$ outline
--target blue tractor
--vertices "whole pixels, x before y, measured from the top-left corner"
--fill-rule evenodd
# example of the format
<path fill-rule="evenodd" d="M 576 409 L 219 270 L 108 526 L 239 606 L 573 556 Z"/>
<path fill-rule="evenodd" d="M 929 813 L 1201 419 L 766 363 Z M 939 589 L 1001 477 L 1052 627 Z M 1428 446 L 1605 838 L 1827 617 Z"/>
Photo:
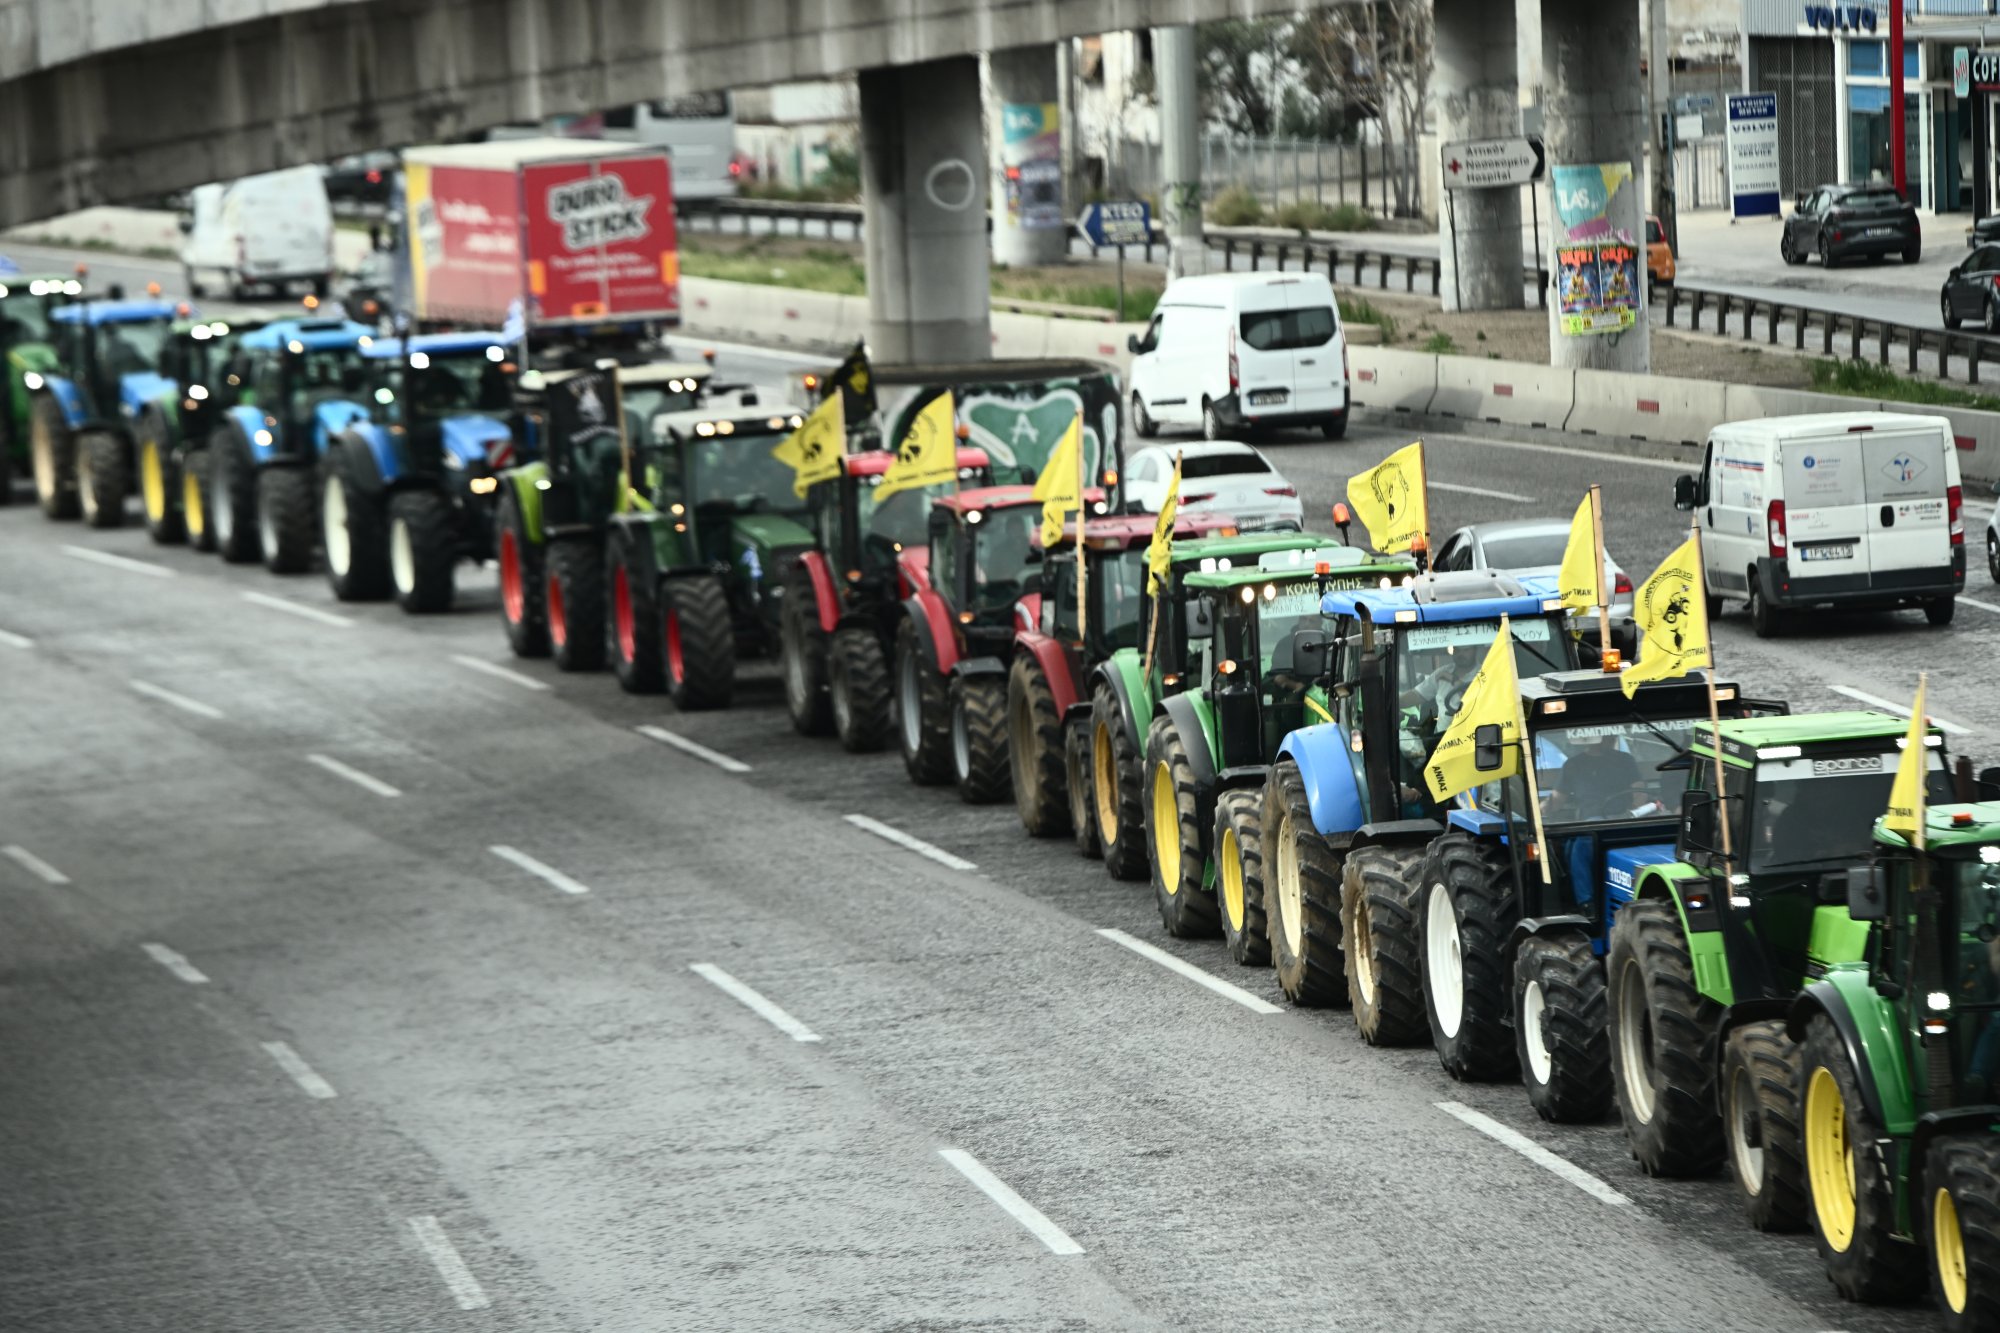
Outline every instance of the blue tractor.
<path fill-rule="evenodd" d="M 519 461 L 510 422 L 516 365 L 500 332 L 465 331 L 376 340 L 362 352 L 371 369 L 372 419 L 354 422 L 331 443 L 321 483 L 320 511 L 328 577 L 338 599 L 352 601 L 394 596 L 407 613 L 443 612 L 453 604 L 456 566 L 462 557 L 482 562 L 493 556 L 501 471 Z"/>
<path fill-rule="evenodd" d="M 172 405 L 178 398 L 178 386 L 158 369 L 176 318 L 187 315 L 187 307 L 156 299 L 79 301 L 49 310 L 49 331 L 59 369 L 24 375 L 23 383 L 30 395 L 29 444 L 37 495 L 44 513 L 53 520 L 81 517 L 92 527 L 109 528 L 122 525 L 135 474 L 135 443 L 138 423 L 161 404 Z"/>
<path fill-rule="evenodd" d="M 1331 629 L 1327 650 L 1333 716 L 1285 736 L 1264 791 L 1266 908 L 1273 961 L 1283 993 L 1300 1005 L 1352 1005 L 1359 1031 L 1370 1044 L 1411 1044 L 1428 1035 L 1419 956 L 1419 872 L 1427 847 L 1444 829 L 1445 809 L 1431 799 L 1421 773 L 1499 629 L 1502 614 L 1510 617 L 1516 669 L 1523 677 L 1576 668 L 1579 652 L 1550 582 L 1485 571 L 1417 575 L 1389 588 L 1330 591 L 1320 603 Z"/>

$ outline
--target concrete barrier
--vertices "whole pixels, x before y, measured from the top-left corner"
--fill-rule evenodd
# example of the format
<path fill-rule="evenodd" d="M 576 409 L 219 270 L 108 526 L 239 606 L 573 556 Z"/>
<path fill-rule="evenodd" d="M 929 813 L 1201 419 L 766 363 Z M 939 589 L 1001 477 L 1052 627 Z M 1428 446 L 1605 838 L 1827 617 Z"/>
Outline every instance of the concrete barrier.
<path fill-rule="evenodd" d="M 1810 391 L 1731 384 L 1724 387 L 1724 421 L 1741 421 L 1777 416 L 1803 415 L 1872 409 L 1875 405 L 1861 400 Z"/>
<path fill-rule="evenodd" d="M 1571 432 L 1617 436 L 1657 442 L 1700 445 L 1712 427 L 1728 419 L 1723 383 L 1580 369 L 1575 372 L 1575 405 L 1565 426 Z"/>
<path fill-rule="evenodd" d="M 1455 356 L 1437 357 L 1437 386 L 1429 414 L 1479 421 L 1561 430 L 1575 403 L 1574 370 Z"/>
<path fill-rule="evenodd" d="M 1423 353 L 1376 347 L 1350 347 L 1350 401 L 1356 406 L 1374 410 L 1423 415 L 1429 412 L 1438 387 L 1438 357 Z"/>

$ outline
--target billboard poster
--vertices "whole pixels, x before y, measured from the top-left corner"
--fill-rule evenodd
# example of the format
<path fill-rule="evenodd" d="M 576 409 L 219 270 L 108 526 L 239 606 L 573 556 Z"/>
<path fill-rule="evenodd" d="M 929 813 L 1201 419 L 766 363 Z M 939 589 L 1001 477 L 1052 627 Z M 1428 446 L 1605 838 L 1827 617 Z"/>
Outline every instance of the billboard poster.
<path fill-rule="evenodd" d="M 517 293 L 520 271 L 513 173 L 410 162 L 405 165 L 406 221 L 414 309 L 427 318 L 480 323 L 495 322 Z"/>
<path fill-rule="evenodd" d="M 1735 94 L 1728 97 L 1727 146 L 1732 213 L 1734 218 L 1773 217 L 1780 215 L 1780 170 L 1777 99 L 1774 93 Z"/>
<path fill-rule="evenodd" d="M 1003 103 L 1002 112 L 1001 160 L 1004 225 L 1030 230 L 1064 230 L 1060 157 L 1060 107 L 1056 102 L 1042 103 Z"/>
<path fill-rule="evenodd" d="M 530 163 L 521 171 L 527 254 L 528 323 L 534 324 L 679 317 L 675 209 L 667 159 L 659 154 L 586 161 Z"/>
<path fill-rule="evenodd" d="M 1637 217 L 1644 213 L 1625 196 L 1635 188 L 1631 163 L 1616 163 L 1553 167 L 1552 186 L 1556 208 L 1555 244 L 1560 330 L 1566 337 L 1621 333 L 1637 325 L 1643 292 L 1639 272 L 1640 240 L 1613 222 L 1614 215 L 1629 211 Z"/>

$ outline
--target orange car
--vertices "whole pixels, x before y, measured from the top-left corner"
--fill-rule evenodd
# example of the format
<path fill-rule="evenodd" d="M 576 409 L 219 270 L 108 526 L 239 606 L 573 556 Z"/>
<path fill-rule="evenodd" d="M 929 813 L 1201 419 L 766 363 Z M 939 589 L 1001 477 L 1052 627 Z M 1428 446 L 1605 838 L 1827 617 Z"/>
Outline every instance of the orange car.
<path fill-rule="evenodd" d="M 1648 214 L 1646 223 L 1647 266 L 1652 285 L 1671 285 L 1676 279 L 1676 259 L 1663 226 L 1657 217 Z"/>

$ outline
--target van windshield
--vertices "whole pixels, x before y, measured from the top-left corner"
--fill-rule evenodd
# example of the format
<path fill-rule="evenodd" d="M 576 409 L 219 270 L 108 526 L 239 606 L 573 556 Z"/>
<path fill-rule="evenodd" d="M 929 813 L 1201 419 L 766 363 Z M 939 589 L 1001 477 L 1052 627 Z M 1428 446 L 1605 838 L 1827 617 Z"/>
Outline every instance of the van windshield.
<path fill-rule="evenodd" d="M 1300 309 L 1247 312 L 1240 317 L 1239 336 L 1247 346 L 1258 351 L 1276 351 L 1323 346 L 1333 338 L 1336 326 L 1334 313 L 1330 306 Z"/>

